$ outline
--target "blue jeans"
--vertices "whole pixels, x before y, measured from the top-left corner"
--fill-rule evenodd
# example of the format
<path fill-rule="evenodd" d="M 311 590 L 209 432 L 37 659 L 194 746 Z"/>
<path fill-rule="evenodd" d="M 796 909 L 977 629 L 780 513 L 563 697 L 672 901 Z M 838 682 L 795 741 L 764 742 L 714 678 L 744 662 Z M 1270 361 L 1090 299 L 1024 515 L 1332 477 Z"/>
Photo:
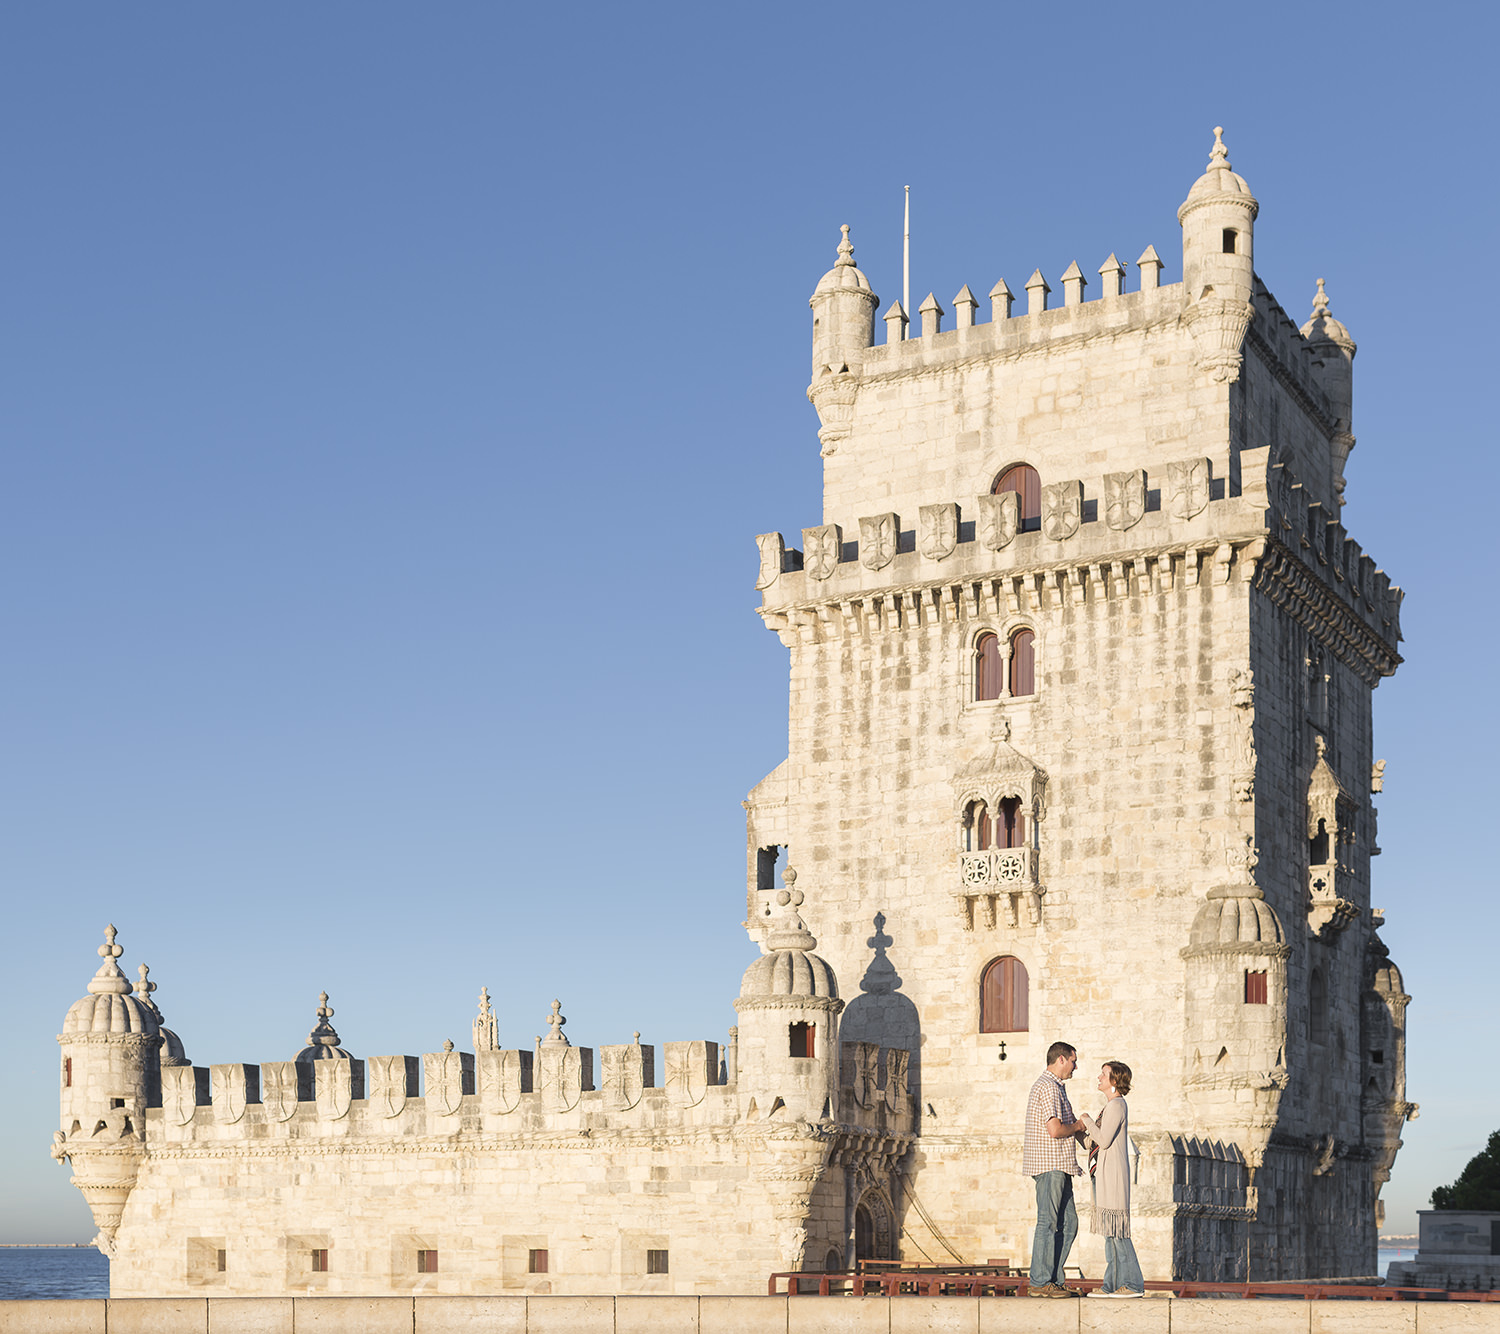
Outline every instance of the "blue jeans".
<path fill-rule="evenodd" d="M 1066 1172 L 1055 1170 L 1036 1175 L 1037 1223 L 1033 1241 L 1030 1274 L 1030 1284 L 1036 1286 L 1062 1282 L 1064 1265 L 1077 1234 L 1077 1217 L 1073 1194 L 1073 1177 Z"/>
<path fill-rule="evenodd" d="M 1128 1238 L 1105 1237 L 1106 1268 L 1102 1288 L 1106 1292 L 1125 1290 L 1139 1292 L 1145 1290 L 1142 1273 L 1132 1240 Z"/>

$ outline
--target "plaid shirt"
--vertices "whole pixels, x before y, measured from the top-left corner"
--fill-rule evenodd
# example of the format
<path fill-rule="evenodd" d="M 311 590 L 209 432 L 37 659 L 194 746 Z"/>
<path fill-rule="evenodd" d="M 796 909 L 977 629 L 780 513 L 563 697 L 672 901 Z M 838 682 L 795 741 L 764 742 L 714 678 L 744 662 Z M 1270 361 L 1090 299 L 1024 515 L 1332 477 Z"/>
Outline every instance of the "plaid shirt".
<path fill-rule="evenodd" d="M 1076 1157 L 1076 1141 L 1071 1138 L 1054 1139 L 1046 1128 L 1047 1121 L 1055 1116 L 1063 1125 L 1073 1124 L 1077 1120 L 1062 1083 L 1049 1071 L 1044 1071 L 1032 1086 L 1027 1105 L 1023 1157 L 1023 1173 L 1029 1176 L 1060 1170 L 1072 1175 L 1083 1174 Z"/>

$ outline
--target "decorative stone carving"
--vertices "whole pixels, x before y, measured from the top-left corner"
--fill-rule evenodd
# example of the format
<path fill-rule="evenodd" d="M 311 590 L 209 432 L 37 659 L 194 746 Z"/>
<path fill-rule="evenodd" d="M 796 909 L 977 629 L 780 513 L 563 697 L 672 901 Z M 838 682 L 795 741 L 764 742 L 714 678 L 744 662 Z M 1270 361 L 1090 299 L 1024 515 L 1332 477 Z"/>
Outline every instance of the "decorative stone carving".
<path fill-rule="evenodd" d="M 473 1040 L 476 1052 L 497 1050 L 498 1045 L 496 1019 L 487 989 L 482 986 L 479 999 L 478 1014 L 472 1025 Z"/>
<path fill-rule="evenodd" d="M 235 1124 L 243 1117 L 248 1103 L 259 1101 L 259 1072 L 257 1066 L 238 1064 L 222 1064 L 210 1066 L 212 1094 L 216 1120 L 224 1124 Z"/>
<path fill-rule="evenodd" d="M 1254 671 L 1234 669 L 1230 674 L 1230 696 L 1235 715 L 1232 730 L 1234 748 L 1233 789 L 1236 800 L 1247 802 L 1253 799 L 1257 760 L 1254 742 Z"/>
<path fill-rule="evenodd" d="M 415 1057 L 399 1055 L 368 1057 L 369 1096 L 368 1101 L 371 1114 L 387 1119 L 395 1118 L 404 1110 L 409 1097 L 416 1097 L 418 1063 Z"/>
<path fill-rule="evenodd" d="M 294 1116 L 297 1108 L 299 1083 L 297 1067 L 294 1061 L 262 1063 L 260 1068 L 262 1103 L 267 1119 L 277 1122 L 286 1122 Z"/>
<path fill-rule="evenodd" d="M 1357 807 L 1338 780 L 1327 760 L 1327 743 L 1321 735 L 1315 738 L 1316 758 L 1308 789 L 1307 835 L 1309 842 L 1309 923 L 1315 933 L 1324 938 L 1343 931 L 1357 919 L 1359 894 L 1355 881 L 1353 849 L 1355 843 Z"/>
<path fill-rule="evenodd" d="M 703 1100 L 708 1087 L 715 1083 L 718 1065 L 718 1047 L 715 1042 L 691 1041 L 666 1043 L 666 1090 L 669 1101 L 681 1106 L 695 1106 Z"/>
<path fill-rule="evenodd" d="M 1168 508 L 1173 517 L 1184 520 L 1193 518 L 1207 506 L 1211 492 L 1210 462 L 1206 457 L 1168 463 Z"/>
<path fill-rule="evenodd" d="M 443 1115 L 456 1115 L 461 1109 L 463 1096 L 474 1093 L 474 1058 L 472 1054 L 455 1051 L 450 1040 L 445 1042 L 443 1052 L 423 1054 L 423 1062 L 428 1110 Z"/>
<path fill-rule="evenodd" d="M 533 1052 L 519 1050 L 500 1050 L 477 1053 L 477 1075 L 480 1104 L 483 1111 L 500 1114 L 509 1113 L 519 1107 L 522 1094 L 533 1092 Z"/>
<path fill-rule="evenodd" d="M 892 1047 L 886 1051 L 887 1069 L 887 1082 L 885 1090 L 885 1101 L 890 1110 L 899 1114 L 910 1112 L 910 1088 L 909 1077 L 911 1053 L 904 1048 Z"/>
<path fill-rule="evenodd" d="M 636 1031 L 630 1044 L 605 1046 L 602 1050 L 604 1103 L 607 1108 L 614 1110 L 627 1110 L 637 1105 L 643 1095 L 643 1089 L 654 1086 L 654 1047 L 644 1047 L 639 1043 L 640 1033 Z"/>
<path fill-rule="evenodd" d="M 197 1072 L 193 1066 L 167 1068 L 162 1073 L 163 1110 L 165 1119 L 172 1125 L 185 1126 L 192 1122 L 198 1102 L 197 1093 Z M 295 1108 L 295 1081 L 293 1087 L 293 1105 Z"/>
<path fill-rule="evenodd" d="M 810 577 L 817 580 L 825 580 L 834 573 L 841 559 L 843 538 L 841 527 L 835 523 L 803 530 L 804 548 L 804 568 Z"/>
<path fill-rule="evenodd" d="M 349 1058 L 334 1058 L 313 1062 L 316 1108 L 320 1120 L 339 1120 L 347 1116 L 354 1098 L 363 1096 L 363 1063 Z"/>
<path fill-rule="evenodd" d="M 1237 299 L 1203 296 L 1188 306 L 1181 317 L 1193 340 L 1196 364 L 1210 373 L 1215 382 L 1232 384 L 1238 380 L 1242 363 L 1242 347 L 1247 330 L 1254 314 L 1254 308 L 1250 302 Z"/>
<path fill-rule="evenodd" d="M 933 560 L 943 560 L 953 553 L 957 544 L 960 516 L 959 506 L 955 503 L 920 506 L 920 529 L 919 550 L 924 557 Z"/>
<path fill-rule="evenodd" d="M 954 892 L 960 921 L 965 930 L 973 930 L 977 922 L 988 929 L 1040 923 L 1043 888 L 1039 881 L 1039 825 L 1045 818 L 1047 774 L 1009 743 L 1009 723 L 1002 719 L 998 736 L 991 746 L 959 769 L 954 781 L 958 821 L 959 888 Z M 994 821 L 1008 799 L 1018 799 L 1025 821 L 1025 845 L 1017 847 L 979 847 L 974 824 L 985 812 Z"/>
<path fill-rule="evenodd" d="M 1066 540 L 1077 532 L 1081 522 L 1082 500 L 1082 482 L 1077 480 L 1048 484 L 1042 488 L 1042 528 L 1048 539 L 1056 541 Z"/>
<path fill-rule="evenodd" d="M 859 519 L 860 537 L 859 549 L 861 564 L 872 570 L 879 570 L 888 565 L 897 553 L 899 526 L 898 516 L 893 512 Z"/>
<path fill-rule="evenodd" d="M 1372 794 L 1378 794 L 1383 792 L 1383 782 L 1387 761 L 1383 759 L 1374 762 L 1371 773 L 1370 790 Z"/>
<path fill-rule="evenodd" d="M 756 589 L 765 589 L 776 581 L 783 569 L 785 550 L 784 536 L 779 532 L 760 534 L 756 538 L 759 554 L 759 569 L 755 585 Z"/>
<path fill-rule="evenodd" d="M 1013 490 L 997 494 L 978 496 L 978 535 L 980 543 L 987 549 L 998 551 L 1008 546 L 1020 530 L 1019 496 Z"/>
<path fill-rule="evenodd" d="M 1146 474 L 1142 468 L 1133 471 L 1105 474 L 1106 519 L 1109 529 L 1126 530 L 1135 525 L 1144 516 L 1146 503 Z"/>
<path fill-rule="evenodd" d="M 536 1062 L 536 1076 L 537 1088 L 549 1109 L 556 1111 L 570 1110 L 576 1106 L 585 1088 L 592 1088 L 592 1049 L 574 1047 L 568 1044 L 551 1045 L 546 1041 L 539 1041 Z"/>

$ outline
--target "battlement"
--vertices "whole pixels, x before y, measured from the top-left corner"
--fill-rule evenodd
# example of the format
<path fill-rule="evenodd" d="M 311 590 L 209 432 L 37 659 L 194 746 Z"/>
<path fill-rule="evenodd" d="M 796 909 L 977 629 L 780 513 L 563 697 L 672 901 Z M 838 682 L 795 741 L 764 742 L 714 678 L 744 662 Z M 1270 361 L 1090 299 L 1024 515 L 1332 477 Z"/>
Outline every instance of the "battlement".
<path fill-rule="evenodd" d="M 1289 464 L 1260 449 L 1241 455 L 1240 495 L 1232 495 L 1207 458 L 1170 462 L 1162 475 L 1144 469 L 1043 486 L 1040 529 L 1020 532 L 1014 492 L 923 507 L 912 528 L 896 513 L 860 517 L 857 538 L 847 540 L 839 523 L 803 529 L 803 549 L 789 548 L 780 532 L 758 536 L 763 619 L 769 628 L 790 636 L 873 632 L 993 614 L 1228 583 L 1236 574 L 1328 623 L 1333 641 L 1361 675 L 1372 680 L 1396 670 L 1402 594 L 1324 503 L 1310 498 Z"/>

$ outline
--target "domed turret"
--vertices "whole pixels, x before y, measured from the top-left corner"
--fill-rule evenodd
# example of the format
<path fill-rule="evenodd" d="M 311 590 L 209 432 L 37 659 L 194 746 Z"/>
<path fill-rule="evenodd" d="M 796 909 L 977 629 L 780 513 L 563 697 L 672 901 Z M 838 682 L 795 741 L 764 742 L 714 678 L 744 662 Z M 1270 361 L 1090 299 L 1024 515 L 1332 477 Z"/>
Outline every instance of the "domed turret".
<path fill-rule="evenodd" d="M 100 1232 L 94 1242 L 108 1255 L 144 1153 L 146 1109 L 160 1103 L 160 1020 L 154 1006 L 136 996 L 117 962 L 124 950 L 116 942 L 116 929 L 112 924 L 105 929 L 105 942 L 97 951 L 103 962 L 88 985 L 87 994 L 69 1008 L 57 1040 L 61 1049 L 60 1127 L 53 1137 L 52 1157 L 73 1164 L 73 1181 L 87 1201 Z"/>
<path fill-rule="evenodd" d="M 1279 947 L 1285 944 L 1284 931 L 1275 910 L 1265 901 L 1262 891 L 1253 886 L 1222 886 L 1209 891 L 1206 902 L 1196 915 L 1190 931 L 1189 951 L 1193 952 L 1218 946 Z"/>
<path fill-rule="evenodd" d="M 187 1066 L 192 1063 L 186 1056 L 184 1046 L 177 1034 L 165 1026 L 164 1018 L 154 999 L 154 993 L 159 989 L 157 984 L 149 980 L 149 966 L 143 963 L 138 966 L 139 981 L 135 988 L 142 1007 L 149 1010 L 157 1023 L 160 1035 L 159 1050 L 159 1063 L 162 1068 Z"/>
<path fill-rule="evenodd" d="M 1222 136 L 1222 127 L 1215 127 L 1215 141 L 1207 168 L 1192 187 L 1177 213 L 1183 232 L 1183 274 L 1187 305 L 1183 314 L 1193 337 L 1199 365 L 1211 372 L 1217 381 L 1238 379 L 1243 338 L 1253 312 L 1250 303 L 1253 287 L 1253 225 L 1259 206 L 1244 179 L 1232 170 Z"/>
<path fill-rule="evenodd" d="M 1342 504 L 1345 486 L 1344 467 L 1356 440 L 1352 433 L 1352 363 L 1358 348 L 1344 325 L 1333 316 L 1325 289 L 1325 281 L 1319 278 L 1311 316 L 1301 329 L 1312 356 L 1311 369 L 1327 396 L 1335 414 L 1335 432 L 1330 444 L 1338 502 Z"/>
<path fill-rule="evenodd" d="M 735 1006 L 738 1013 L 738 1084 L 743 1109 L 754 1099 L 759 1117 L 784 1110 L 788 1116 L 815 1122 L 830 1113 L 837 1086 L 839 1052 L 837 1023 L 842 1007 L 835 974 L 827 962 L 813 952 L 817 942 L 797 913 L 805 897 L 795 888 L 796 870 L 786 869 L 786 888 L 776 893 L 771 926 L 765 941 L 767 952 L 747 968 Z"/>
<path fill-rule="evenodd" d="M 830 370 L 838 373 L 846 351 L 868 348 L 873 343 L 873 323 L 878 301 L 866 277 L 855 264 L 849 226 L 844 224 L 836 263 L 819 281 L 809 301 L 814 315 L 813 353 L 813 380 Z"/>

